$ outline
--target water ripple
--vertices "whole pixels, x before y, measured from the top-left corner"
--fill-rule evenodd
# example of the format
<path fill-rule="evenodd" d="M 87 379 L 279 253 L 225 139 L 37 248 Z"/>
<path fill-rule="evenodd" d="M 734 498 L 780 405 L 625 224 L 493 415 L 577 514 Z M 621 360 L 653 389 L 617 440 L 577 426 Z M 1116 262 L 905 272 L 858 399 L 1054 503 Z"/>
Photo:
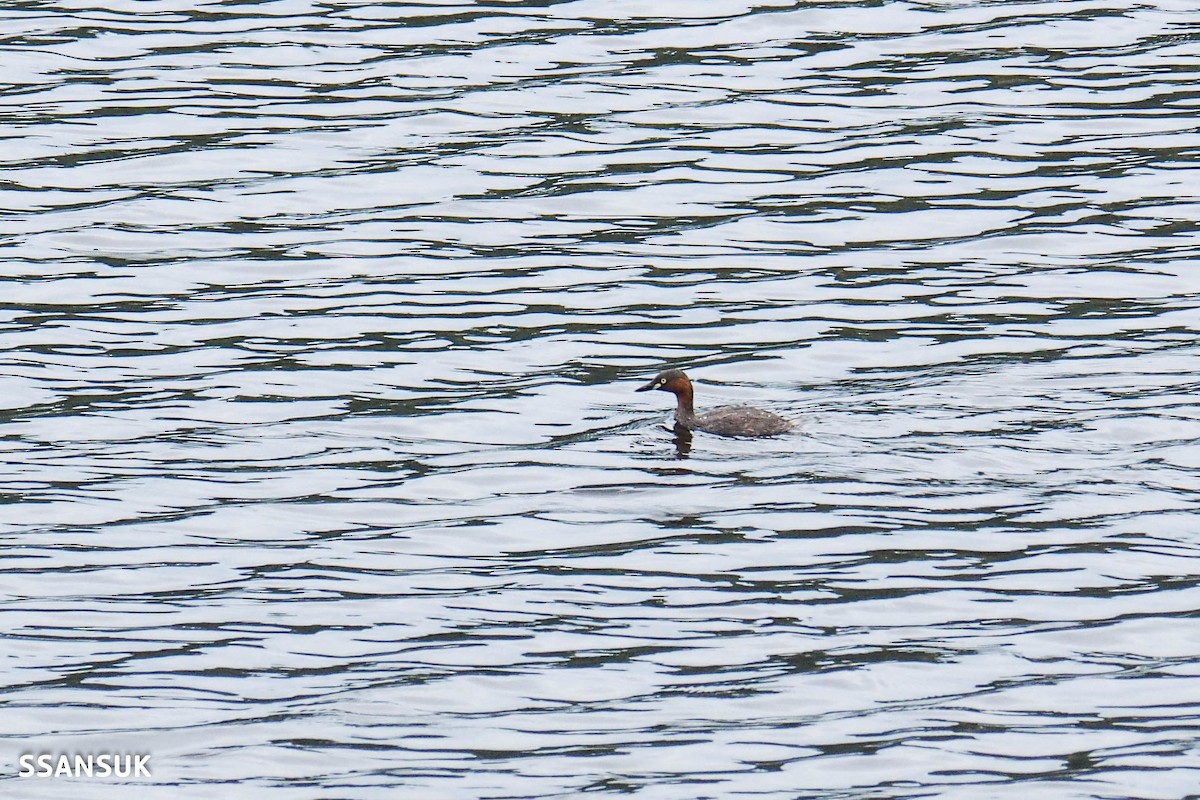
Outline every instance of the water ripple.
<path fill-rule="evenodd" d="M 669 798 L 992 797 L 1015 789 L 1039 797 L 1175 798 L 1194 792 L 1200 695 L 1194 661 L 1197 466 L 1195 230 L 1195 9 L 1177 2 L 708 3 L 693 7 L 590 2 L 388 5 L 279 1 L 267 3 L 21 3 L 0 13 L 4 119 L 0 408 L 4 423 L 0 573 L 6 590 L 4 781 L 19 797 L 60 797 L 62 781 L 15 777 L 20 752 L 152 752 L 153 777 L 136 783 L 151 798 L 219 788 L 222 797 L 559 797 L 587 792 Z M 676 437 L 665 398 L 632 392 L 666 363 L 690 369 L 700 406 L 750 402 L 797 420 L 798 434 L 758 441 Z M 113 782 L 70 780 L 73 797 L 111 797 Z"/>

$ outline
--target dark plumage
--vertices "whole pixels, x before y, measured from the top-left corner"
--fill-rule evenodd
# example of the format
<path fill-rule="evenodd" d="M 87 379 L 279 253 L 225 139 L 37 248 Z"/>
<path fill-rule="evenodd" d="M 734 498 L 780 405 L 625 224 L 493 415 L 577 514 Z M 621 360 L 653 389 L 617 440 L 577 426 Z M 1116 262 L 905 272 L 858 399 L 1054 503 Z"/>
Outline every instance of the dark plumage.
<path fill-rule="evenodd" d="M 793 423 L 776 414 L 752 407 L 720 407 L 699 416 L 694 412 L 692 383 L 685 373 L 677 369 L 671 369 L 662 372 L 636 391 L 662 390 L 675 394 L 677 399 L 676 424 L 690 430 L 698 430 L 726 436 L 759 437 L 780 434 L 792 429 Z"/>

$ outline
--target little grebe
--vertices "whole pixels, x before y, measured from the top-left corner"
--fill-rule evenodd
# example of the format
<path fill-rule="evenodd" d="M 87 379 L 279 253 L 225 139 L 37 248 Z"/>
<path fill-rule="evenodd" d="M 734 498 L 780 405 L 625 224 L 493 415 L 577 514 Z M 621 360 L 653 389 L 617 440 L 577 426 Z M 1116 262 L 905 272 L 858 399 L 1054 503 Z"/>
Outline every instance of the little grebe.
<path fill-rule="evenodd" d="M 690 430 L 698 430 L 721 435 L 754 437 L 776 435 L 790 430 L 793 426 L 791 422 L 775 414 L 753 407 L 721 407 L 701 415 L 695 415 L 693 404 L 693 388 L 690 380 L 682 370 L 673 369 L 662 372 L 647 384 L 635 391 L 661 390 L 673 393 L 677 396 L 676 424 Z"/>

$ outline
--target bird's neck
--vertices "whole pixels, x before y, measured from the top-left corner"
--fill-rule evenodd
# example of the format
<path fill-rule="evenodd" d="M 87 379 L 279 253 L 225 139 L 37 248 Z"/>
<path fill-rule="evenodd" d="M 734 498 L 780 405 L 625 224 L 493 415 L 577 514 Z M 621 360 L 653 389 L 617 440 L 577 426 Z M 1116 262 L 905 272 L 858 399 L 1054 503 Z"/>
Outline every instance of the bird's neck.
<path fill-rule="evenodd" d="M 693 403 L 693 391 L 691 385 L 686 385 L 676 393 L 677 401 L 676 419 L 679 424 L 690 428 L 695 419 L 695 415 Z"/>

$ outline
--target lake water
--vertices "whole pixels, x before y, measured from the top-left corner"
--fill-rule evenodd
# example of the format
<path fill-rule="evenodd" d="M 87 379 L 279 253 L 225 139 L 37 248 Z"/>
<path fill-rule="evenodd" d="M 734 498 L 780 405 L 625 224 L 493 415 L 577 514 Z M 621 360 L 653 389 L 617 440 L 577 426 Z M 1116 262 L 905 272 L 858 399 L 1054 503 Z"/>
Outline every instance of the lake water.
<path fill-rule="evenodd" d="M 638 798 L 643 799 L 1200 798 L 1200 446 L 1200 131 L 1200 7 L 1170 0 L 741 2 L 195 2 L 11 2 L 2 11 L 2 426 L 0 795 L 17 798 Z M 669 395 L 633 391 L 666 365 L 690 370 L 700 406 L 750 402 L 797 420 L 798 433 L 764 440 L 674 436 Z M 19 754 L 149 752 L 152 778 L 18 778 Z"/>

